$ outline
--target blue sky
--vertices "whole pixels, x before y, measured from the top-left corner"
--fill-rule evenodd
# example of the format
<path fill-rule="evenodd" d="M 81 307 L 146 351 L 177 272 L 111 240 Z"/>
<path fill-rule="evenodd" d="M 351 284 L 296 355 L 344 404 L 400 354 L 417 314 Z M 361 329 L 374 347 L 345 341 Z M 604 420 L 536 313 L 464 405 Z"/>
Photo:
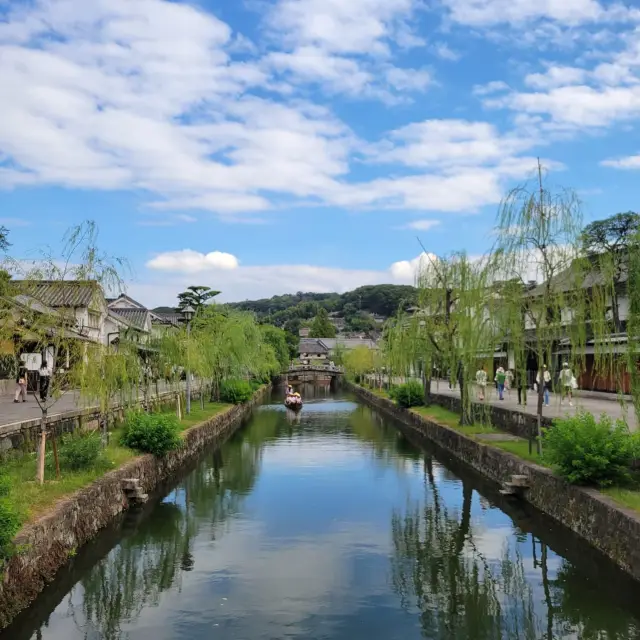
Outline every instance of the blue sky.
<path fill-rule="evenodd" d="M 440 254 L 463 250 L 475 255 L 489 248 L 498 204 L 509 188 L 531 177 L 540 156 L 552 183 L 573 188 L 582 196 L 586 221 L 637 207 L 640 159 L 640 5 L 592 0 L 206 0 L 191 2 L 158 0 L 0 0 L 0 97 L 0 220 L 10 229 L 14 255 L 23 257 L 47 243 L 55 245 L 66 228 L 88 218 L 97 221 L 105 250 L 129 259 L 134 273 L 128 292 L 149 305 L 174 303 L 175 294 L 189 284 L 206 284 L 223 290 L 223 300 L 238 300 L 301 290 L 340 291 L 378 282 L 411 283 L 419 249 L 417 234 L 429 252 Z"/>

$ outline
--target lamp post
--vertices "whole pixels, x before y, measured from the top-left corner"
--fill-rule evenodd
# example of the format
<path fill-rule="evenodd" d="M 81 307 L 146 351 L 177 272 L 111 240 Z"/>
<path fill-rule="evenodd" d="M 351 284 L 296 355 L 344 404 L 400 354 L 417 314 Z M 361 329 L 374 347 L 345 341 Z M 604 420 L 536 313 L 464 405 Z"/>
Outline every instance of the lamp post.
<path fill-rule="evenodd" d="M 183 316 L 186 321 L 187 343 L 187 357 L 186 380 L 186 414 L 189 415 L 191 407 L 191 374 L 189 364 L 189 342 L 191 327 L 191 321 L 195 315 L 195 311 L 191 306 L 187 306 L 182 312 Z"/>

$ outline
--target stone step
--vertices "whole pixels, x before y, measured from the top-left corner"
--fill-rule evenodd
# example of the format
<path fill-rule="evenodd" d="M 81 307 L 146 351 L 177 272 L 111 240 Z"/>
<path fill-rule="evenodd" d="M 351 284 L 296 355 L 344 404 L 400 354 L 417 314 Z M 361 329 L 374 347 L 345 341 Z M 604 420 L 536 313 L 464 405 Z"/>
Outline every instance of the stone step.
<path fill-rule="evenodd" d="M 517 495 L 517 493 L 511 489 L 500 489 L 499 492 L 501 495 L 506 496 L 513 496 Z"/>
<path fill-rule="evenodd" d="M 529 486 L 529 477 L 525 475 L 511 475 L 511 485 L 526 488 L 530 487 Z"/>

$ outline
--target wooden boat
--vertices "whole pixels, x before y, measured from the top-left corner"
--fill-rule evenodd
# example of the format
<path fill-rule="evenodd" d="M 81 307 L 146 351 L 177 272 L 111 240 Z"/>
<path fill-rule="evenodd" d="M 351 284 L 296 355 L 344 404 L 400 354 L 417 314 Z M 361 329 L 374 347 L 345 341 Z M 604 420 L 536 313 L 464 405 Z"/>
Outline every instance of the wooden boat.
<path fill-rule="evenodd" d="M 302 398 L 299 396 L 287 395 L 284 402 L 285 406 L 290 409 L 294 411 L 298 411 L 302 408 L 303 404 Z"/>

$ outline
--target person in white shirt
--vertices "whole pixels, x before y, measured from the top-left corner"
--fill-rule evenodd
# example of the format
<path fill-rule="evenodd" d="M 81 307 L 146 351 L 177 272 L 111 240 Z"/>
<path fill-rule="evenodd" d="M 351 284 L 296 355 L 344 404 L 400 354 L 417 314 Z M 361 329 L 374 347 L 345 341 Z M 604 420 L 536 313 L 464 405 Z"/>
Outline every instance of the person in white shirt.
<path fill-rule="evenodd" d="M 570 406 L 573 406 L 572 397 L 574 376 L 567 362 L 563 362 L 563 368 L 559 375 L 562 392 L 561 405 L 564 401 L 565 397 L 568 397 Z"/>
<path fill-rule="evenodd" d="M 476 372 L 476 377 L 477 391 L 478 395 L 478 399 L 482 401 L 485 399 L 485 394 L 488 377 L 484 366 Z"/>
<path fill-rule="evenodd" d="M 548 370 L 546 365 L 543 365 L 543 378 L 544 382 L 543 384 L 544 396 L 544 400 L 545 406 L 549 406 L 551 381 L 551 376 Z M 536 383 L 540 386 L 540 374 L 539 372 L 536 378 Z"/>

